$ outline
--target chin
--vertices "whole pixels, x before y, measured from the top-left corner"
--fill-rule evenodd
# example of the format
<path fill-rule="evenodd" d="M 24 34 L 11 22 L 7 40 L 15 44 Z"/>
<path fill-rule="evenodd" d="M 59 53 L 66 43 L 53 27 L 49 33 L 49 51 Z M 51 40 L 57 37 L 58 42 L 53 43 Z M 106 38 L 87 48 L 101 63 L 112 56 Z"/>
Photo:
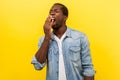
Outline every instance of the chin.
<path fill-rule="evenodd" d="M 55 25 L 55 26 L 52 27 L 52 29 L 57 30 L 55 29 L 59 29 L 59 27 Z"/>
<path fill-rule="evenodd" d="M 54 30 L 57 30 L 63 25 L 57 24 L 52 27 Z"/>

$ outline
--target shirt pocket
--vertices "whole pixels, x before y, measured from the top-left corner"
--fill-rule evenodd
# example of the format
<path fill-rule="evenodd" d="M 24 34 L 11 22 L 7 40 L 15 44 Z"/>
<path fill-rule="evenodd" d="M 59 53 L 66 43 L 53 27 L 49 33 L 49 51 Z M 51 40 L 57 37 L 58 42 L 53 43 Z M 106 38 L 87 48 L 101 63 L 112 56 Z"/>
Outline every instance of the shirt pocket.
<path fill-rule="evenodd" d="M 68 49 L 70 50 L 70 55 L 71 61 L 78 62 L 80 61 L 80 50 L 81 50 L 80 46 L 72 46 Z"/>

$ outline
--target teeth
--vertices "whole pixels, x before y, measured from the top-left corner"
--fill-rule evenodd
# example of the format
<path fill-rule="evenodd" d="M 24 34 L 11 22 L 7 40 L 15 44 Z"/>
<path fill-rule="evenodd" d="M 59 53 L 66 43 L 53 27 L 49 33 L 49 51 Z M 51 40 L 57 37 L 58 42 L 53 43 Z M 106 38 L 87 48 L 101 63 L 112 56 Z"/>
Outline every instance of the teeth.
<path fill-rule="evenodd" d="M 54 22 L 55 20 L 56 19 L 52 19 L 50 20 Z"/>
<path fill-rule="evenodd" d="M 55 19 L 52 20 L 55 21 Z"/>
<path fill-rule="evenodd" d="M 52 23 L 53 22 L 55 22 L 55 18 L 51 15 L 50 15 Z"/>

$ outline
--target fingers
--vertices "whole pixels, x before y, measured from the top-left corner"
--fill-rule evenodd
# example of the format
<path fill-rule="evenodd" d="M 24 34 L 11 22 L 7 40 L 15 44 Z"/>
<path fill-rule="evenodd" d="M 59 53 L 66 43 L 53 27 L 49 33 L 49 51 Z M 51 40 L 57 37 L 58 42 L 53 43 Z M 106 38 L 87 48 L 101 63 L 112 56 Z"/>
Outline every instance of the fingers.
<path fill-rule="evenodd" d="M 54 20 L 53 16 L 49 15 L 47 19 L 45 20 L 48 22 L 54 22 Z"/>
<path fill-rule="evenodd" d="M 54 21 L 55 19 L 50 15 L 49 15 L 46 20 L 44 26 L 44 33 L 47 34 L 51 34 L 51 30 L 54 25 Z"/>
<path fill-rule="evenodd" d="M 50 15 L 49 15 L 46 20 L 46 23 L 52 27 L 53 24 L 55 19 Z"/>

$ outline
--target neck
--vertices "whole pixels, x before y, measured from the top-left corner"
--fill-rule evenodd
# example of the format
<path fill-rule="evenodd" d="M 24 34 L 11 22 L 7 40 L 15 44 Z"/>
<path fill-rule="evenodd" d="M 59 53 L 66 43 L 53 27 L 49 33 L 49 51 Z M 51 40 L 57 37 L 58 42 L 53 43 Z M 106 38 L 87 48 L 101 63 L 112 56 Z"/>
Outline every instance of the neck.
<path fill-rule="evenodd" d="M 54 34 L 59 38 L 61 38 L 64 33 L 65 33 L 67 28 L 66 25 L 61 26 L 60 28 L 56 29 L 53 30 Z"/>

